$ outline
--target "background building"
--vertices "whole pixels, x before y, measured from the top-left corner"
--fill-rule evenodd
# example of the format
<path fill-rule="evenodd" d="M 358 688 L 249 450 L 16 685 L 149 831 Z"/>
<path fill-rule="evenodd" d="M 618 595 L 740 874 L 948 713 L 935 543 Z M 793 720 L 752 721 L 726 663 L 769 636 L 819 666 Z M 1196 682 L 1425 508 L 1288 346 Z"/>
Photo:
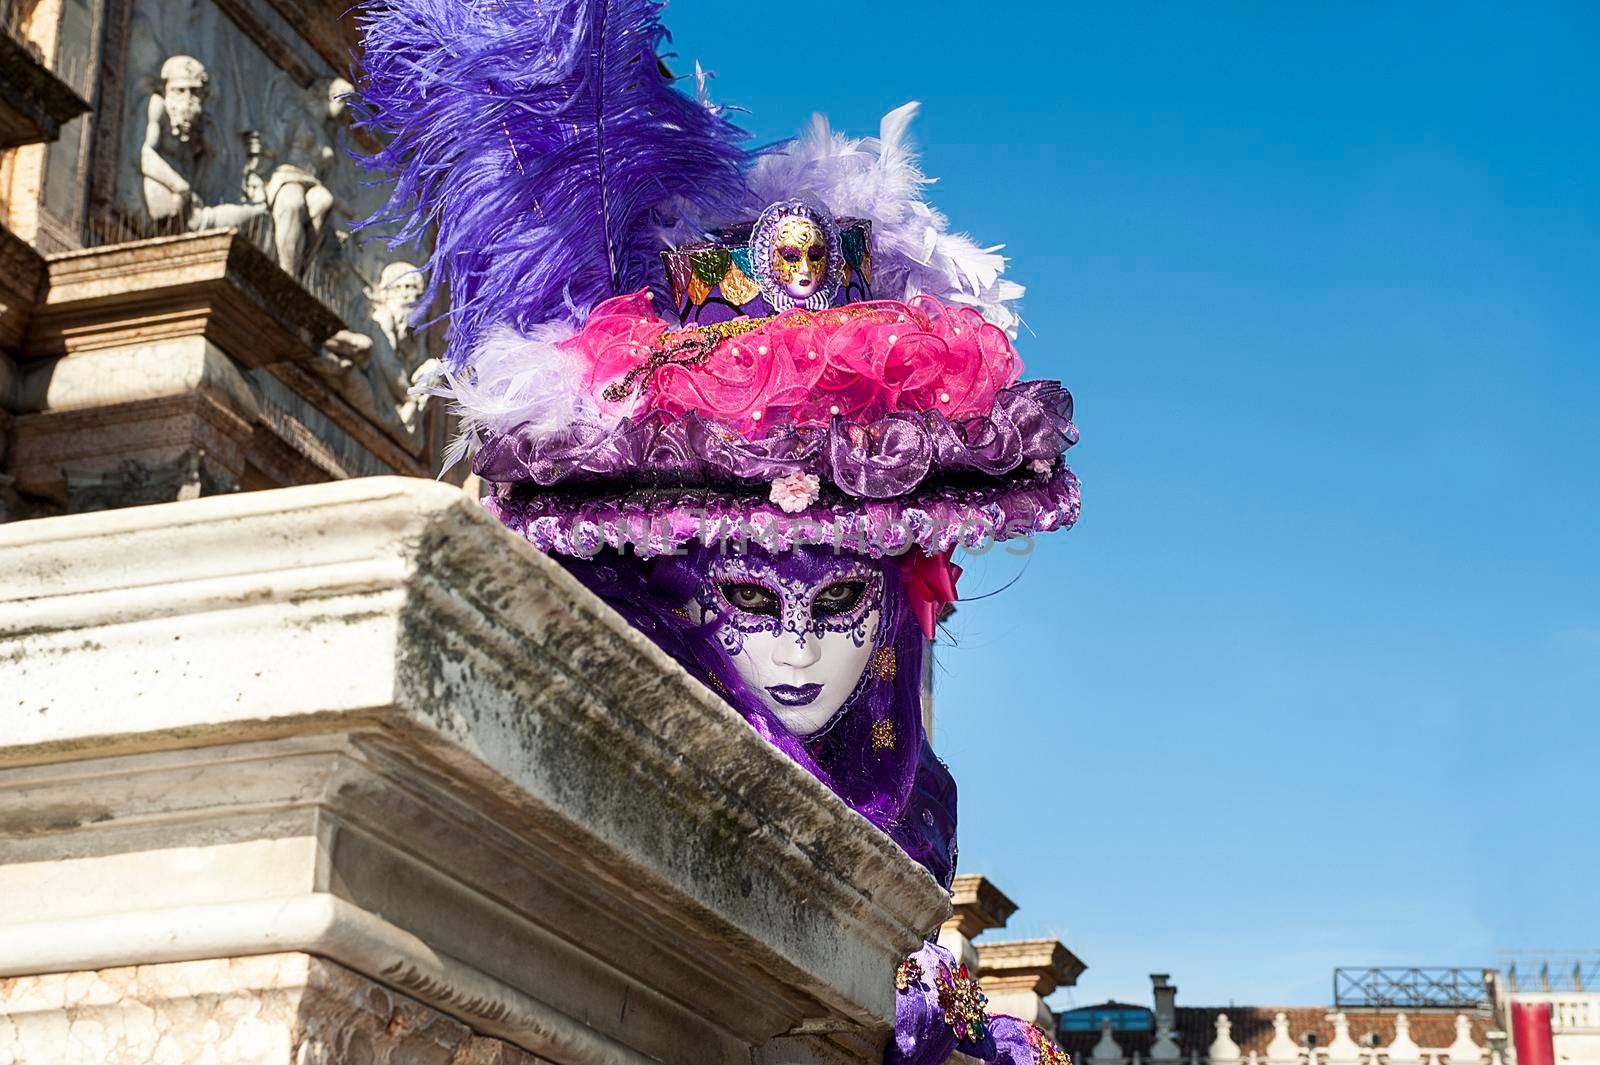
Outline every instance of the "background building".
<path fill-rule="evenodd" d="M 1268 1065 L 1500 1065 L 1518 1061 L 1512 1021 L 1513 1004 L 1550 1004 L 1554 1060 L 1561 1065 L 1595 1065 L 1600 1056 L 1600 959 L 1566 963 L 1524 962 L 1499 970 L 1492 968 L 1392 968 L 1336 969 L 1331 1003 L 1321 1007 L 1258 1005 L 1178 1006 L 1177 988 L 1166 974 L 1153 974 L 1151 1006 L 1112 1001 L 1065 1010 L 1059 1016 L 1058 1041 L 1079 1062 L 1094 1065 L 1171 1062 Z"/>
<path fill-rule="evenodd" d="M 445 431 L 443 414 L 408 389 L 434 372 L 435 331 L 411 326 L 426 281 L 403 255 L 352 231 L 382 200 L 349 153 L 375 147 L 352 128 L 344 101 L 356 31 L 345 5 L 284 0 L 5 0 L 0 74 L 0 488 L 0 518 L 63 513 L 385 473 L 432 476 Z"/>
<path fill-rule="evenodd" d="M 1512 1024 L 1510 1013 L 1512 1004 L 1548 1005 L 1555 1062 L 1582 1065 L 1600 1062 L 1600 954 L 1592 953 L 1567 960 L 1527 959 L 1509 963 L 1498 986 L 1502 1024 Z"/>

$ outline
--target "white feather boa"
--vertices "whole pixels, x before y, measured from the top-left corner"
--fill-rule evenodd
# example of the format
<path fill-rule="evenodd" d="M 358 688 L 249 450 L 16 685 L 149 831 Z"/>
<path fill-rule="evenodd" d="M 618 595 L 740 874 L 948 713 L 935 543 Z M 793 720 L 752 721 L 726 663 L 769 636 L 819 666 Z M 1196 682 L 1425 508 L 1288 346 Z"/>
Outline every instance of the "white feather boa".
<path fill-rule="evenodd" d="M 523 336 L 505 325 L 494 326 L 472 350 L 465 367 L 447 371 L 430 382 L 416 386 L 412 391 L 445 398 L 460 419 L 459 430 L 442 457 L 446 470 L 481 444 L 485 433 L 504 433 L 526 424 L 541 432 L 556 431 L 584 421 L 598 423 L 602 420 L 593 398 L 584 387 L 585 367 L 575 355 L 556 347 L 576 332 L 566 323 L 549 323 Z"/>
<path fill-rule="evenodd" d="M 1020 321 L 1014 305 L 1024 293 L 1024 286 L 1002 278 L 1007 259 L 998 253 L 1005 246 L 980 247 L 966 235 L 950 233 L 948 219 L 923 198 L 922 189 L 934 180 L 924 176 L 909 140 L 908 128 L 920 105 L 912 101 L 883 116 L 878 137 L 855 139 L 833 132 L 826 117 L 818 114 L 800 136 L 760 156 L 747 178 L 755 210 L 779 199 L 807 195 L 819 199 L 838 215 L 870 219 L 873 225 L 873 293 L 880 298 L 904 299 L 921 293 L 973 307 L 1014 338 Z"/>

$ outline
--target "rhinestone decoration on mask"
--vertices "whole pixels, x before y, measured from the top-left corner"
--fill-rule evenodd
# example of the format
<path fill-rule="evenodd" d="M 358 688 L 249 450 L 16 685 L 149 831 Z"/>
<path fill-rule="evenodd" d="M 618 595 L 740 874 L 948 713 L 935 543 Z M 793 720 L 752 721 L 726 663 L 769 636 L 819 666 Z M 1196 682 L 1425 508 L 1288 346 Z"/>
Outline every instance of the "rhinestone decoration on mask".
<path fill-rule="evenodd" d="M 721 639 L 730 656 L 742 651 L 743 635 L 761 632 L 793 635 L 798 643 L 810 636 L 819 637 L 828 633 L 845 633 L 858 648 L 866 644 L 868 623 L 873 613 L 882 607 L 882 576 L 879 570 L 862 561 L 844 559 L 824 578 L 811 580 L 783 575 L 771 562 L 747 556 L 728 556 L 716 562 L 698 596 L 703 612 L 722 617 Z M 755 584 L 774 595 L 780 603 L 779 616 L 752 613 L 738 607 L 726 598 L 721 585 L 729 583 Z M 817 616 L 814 611 L 816 594 L 835 583 L 859 580 L 866 586 L 853 607 L 839 614 Z"/>

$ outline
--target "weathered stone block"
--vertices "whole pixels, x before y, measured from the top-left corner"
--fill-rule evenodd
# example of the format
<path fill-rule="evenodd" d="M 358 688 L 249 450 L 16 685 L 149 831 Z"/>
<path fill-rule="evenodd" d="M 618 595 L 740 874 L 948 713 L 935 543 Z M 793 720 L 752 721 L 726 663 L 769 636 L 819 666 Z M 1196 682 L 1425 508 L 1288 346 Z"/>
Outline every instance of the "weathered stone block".
<path fill-rule="evenodd" d="M 556 1062 L 741 1062 L 778 1036 L 761 1061 L 872 1060 L 893 1018 L 893 967 L 949 911 L 946 896 L 917 865 L 567 575 L 450 487 L 411 479 L 374 479 L 15 524 L 0 529 L 0 684 L 8 726 L 0 756 L 0 897 L 18 901 L 0 916 L 0 975 L 29 975 L 298 951 L 329 959 L 486 1035 Z"/>
<path fill-rule="evenodd" d="M 334 963 L 300 952 L 239 958 L 146 965 L 0 979 L 0 1065 L 195 1065 L 206 1061 L 236 1065 L 541 1065 L 540 1059 L 500 1040 L 477 1036 L 465 1025 Z"/>
<path fill-rule="evenodd" d="M 0 224 L 0 353 L 19 351 L 45 272 L 44 258 L 4 226 Z M 6 394 L 0 392 L 0 408 L 7 407 Z"/>

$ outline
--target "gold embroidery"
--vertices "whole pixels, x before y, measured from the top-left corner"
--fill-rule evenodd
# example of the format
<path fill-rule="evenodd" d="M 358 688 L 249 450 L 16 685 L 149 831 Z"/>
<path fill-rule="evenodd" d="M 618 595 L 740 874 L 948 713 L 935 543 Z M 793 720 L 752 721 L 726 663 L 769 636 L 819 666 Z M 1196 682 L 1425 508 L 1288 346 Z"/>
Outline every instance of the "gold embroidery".
<path fill-rule="evenodd" d="M 897 662 L 895 649 L 891 646 L 882 648 L 874 653 L 869 664 L 869 669 L 875 679 L 886 681 L 894 680 L 897 674 Z"/>
<path fill-rule="evenodd" d="M 895 747 L 897 739 L 896 730 L 893 721 L 885 719 L 875 720 L 871 727 L 870 739 L 873 750 L 878 751 L 891 749 Z"/>

